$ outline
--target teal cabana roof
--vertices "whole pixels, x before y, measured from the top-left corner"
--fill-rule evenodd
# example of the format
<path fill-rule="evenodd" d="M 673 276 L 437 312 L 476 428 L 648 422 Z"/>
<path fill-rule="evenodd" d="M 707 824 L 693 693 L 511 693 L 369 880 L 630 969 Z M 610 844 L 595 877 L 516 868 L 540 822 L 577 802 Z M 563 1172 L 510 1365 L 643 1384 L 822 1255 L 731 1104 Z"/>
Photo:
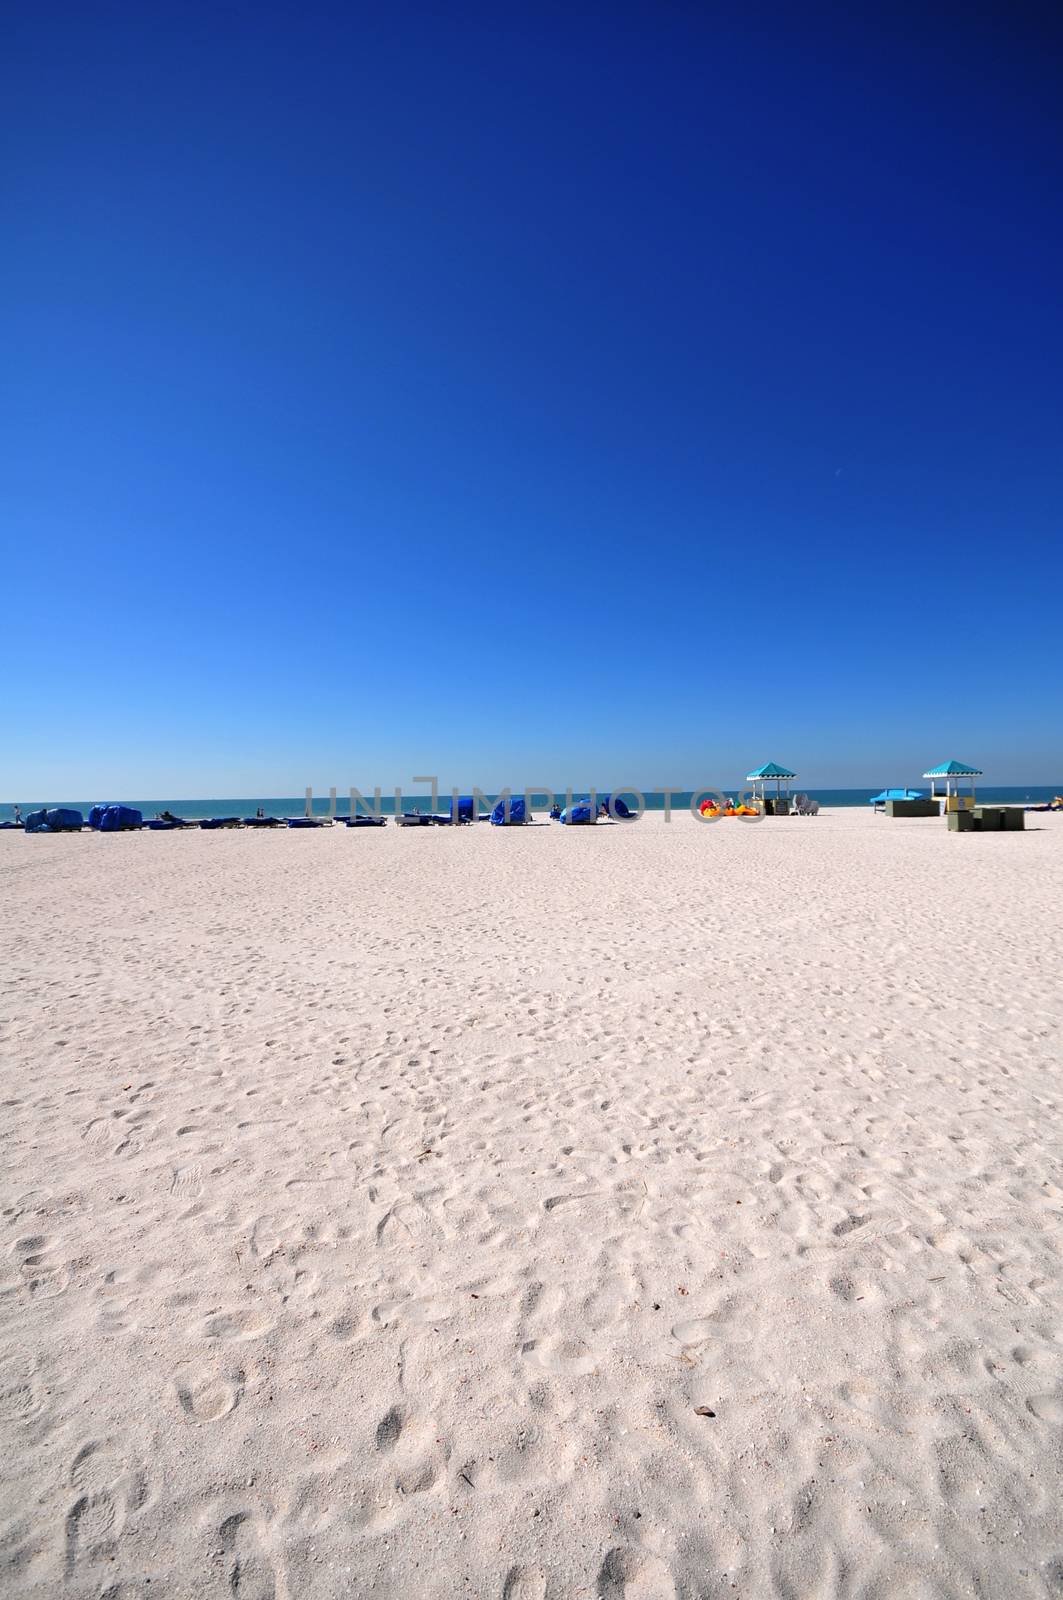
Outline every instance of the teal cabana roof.
<path fill-rule="evenodd" d="M 976 769 L 968 763 L 952 759 L 946 761 L 924 773 L 923 778 L 952 777 L 970 777 L 983 775 L 981 769 Z"/>
<path fill-rule="evenodd" d="M 754 771 L 746 774 L 746 781 L 751 781 L 765 779 L 794 779 L 797 775 L 792 771 L 774 762 L 769 762 Z"/>

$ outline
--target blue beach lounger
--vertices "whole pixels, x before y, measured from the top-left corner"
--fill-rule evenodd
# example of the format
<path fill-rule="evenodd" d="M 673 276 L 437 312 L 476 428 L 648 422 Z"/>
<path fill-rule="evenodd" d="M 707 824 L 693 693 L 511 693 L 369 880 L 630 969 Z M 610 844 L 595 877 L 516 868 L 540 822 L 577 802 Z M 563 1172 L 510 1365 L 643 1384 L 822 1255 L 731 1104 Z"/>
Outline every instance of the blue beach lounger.
<path fill-rule="evenodd" d="M 369 814 L 357 813 L 351 816 L 336 819 L 348 828 L 371 827 L 383 827 L 387 819 L 383 816 L 377 817 Z"/>

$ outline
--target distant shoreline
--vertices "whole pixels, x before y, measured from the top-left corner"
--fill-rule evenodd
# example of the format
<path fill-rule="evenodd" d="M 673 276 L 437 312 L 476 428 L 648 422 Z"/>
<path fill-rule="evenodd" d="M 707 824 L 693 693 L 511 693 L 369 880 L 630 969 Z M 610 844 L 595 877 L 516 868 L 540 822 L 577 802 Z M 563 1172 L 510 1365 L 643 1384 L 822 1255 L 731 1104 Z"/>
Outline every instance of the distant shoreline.
<path fill-rule="evenodd" d="M 18 800 L 22 816 L 41 807 L 71 806 L 87 815 L 91 806 L 103 800 L 115 800 L 140 810 L 147 820 L 163 810 L 194 820 L 226 815 L 253 816 L 260 807 L 266 814 L 282 817 L 304 815 L 305 803 L 303 795 L 279 797 L 226 797 L 191 799 L 130 799 L 120 794 L 110 794 L 89 800 L 59 798 Z M 988 804 L 1042 804 L 1063 791 L 1063 776 L 1057 783 L 1045 785 L 978 785 L 978 799 Z M 825 809 L 866 808 L 872 796 L 889 786 L 885 781 L 873 787 L 846 789 L 817 788 L 797 781 L 790 786 L 793 793 L 805 792 Z M 693 796 L 704 790 L 673 790 L 669 801 L 674 812 L 688 810 Z M 432 810 L 431 795 L 402 795 L 402 809 L 424 811 Z M 659 812 L 666 808 L 662 791 L 645 791 L 646 811 Z M 327 794 L 313 797 L 313 814 L 319 816 L 329 816 L 330 804 Z M 736 797 L 749 790 L 746 784 L 715 786 L 722 795 Z M 394 792 L 381 796 L 381 812 L 389 817 L 395 814 Z M 336 816 L 343 817 L 351 813 L 347 794 L 339 794 L 336 801 Z M 0 803 L 0 821 L 13 821 L 15 802 Z M 440 807 L 449 806 L 450 790 L 440 790 Z M 535 795 L 535 809 L 546 809 L 545 796 Z M 915 779 L 911 785 L 927 794 L 930 786 Z M 565 804 L 565 792 L 557 791 L 557 802 Z M 604 784 L 595 791 L 603 795 L 610 792 Z M 589 789 L 573 790 L 574 795 L 589 794 Z M 523 792 L 515 786 L 514 795 Z"/>

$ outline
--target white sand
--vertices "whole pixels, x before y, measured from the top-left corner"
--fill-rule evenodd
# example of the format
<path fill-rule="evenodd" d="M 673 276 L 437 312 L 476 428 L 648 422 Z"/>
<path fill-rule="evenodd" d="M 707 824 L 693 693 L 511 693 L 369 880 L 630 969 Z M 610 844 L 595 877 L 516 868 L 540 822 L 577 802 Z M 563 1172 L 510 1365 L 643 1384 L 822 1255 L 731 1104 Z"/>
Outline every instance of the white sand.
<path fill-rule="evenodd" d="M 1063 818 L 1031 815 L 1027 834 L 953 836 L 943 824 L 841 812 L 810 819 L 602 827 L 0 838 L 0 889 L 8 915 L 3 964 L 3 1271 L 0 1300 L 0 1424 L 4 1431 L 0 1574 L 4 1595 L 305 1600 L 335 1595 L 420 1597 L 981 1596 L 1057 1595 L 1063 1582 L 1063 1083 L 1060 1078 Z"/>

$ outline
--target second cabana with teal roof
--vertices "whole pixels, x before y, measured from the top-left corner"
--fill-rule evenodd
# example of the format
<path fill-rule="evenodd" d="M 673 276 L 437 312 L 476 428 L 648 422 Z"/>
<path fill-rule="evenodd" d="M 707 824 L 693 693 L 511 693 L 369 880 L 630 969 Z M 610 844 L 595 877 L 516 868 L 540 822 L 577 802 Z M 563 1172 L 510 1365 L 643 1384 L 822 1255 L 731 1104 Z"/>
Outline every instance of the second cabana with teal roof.
<path fill-rule="evenodd" d="M 786 809 L 789 810 L 790 794 L 790 784 L 796 777 L 795 772 L 776 762 L 770 761 L 746 775 L 746 781 L 752 784 L 754 799 L 759 802 L 766 813 L 771 813 L 766 794 L 767 784 L 774 783 L 776 787 L 775 808 L 781 808 L 785 782 Z"/>
<path fill-rule="evenodd" d="M 982 775 L 982 771 L 965 762 L 953 758 L 944 762 L 924 773 L 923 777 L 931 781 L 931 798 L 938 798 L 937 786 L 939 782 L 944 782 L 945 811 L 972 810 L 975 803 L 975 790 L 974 779 Z M 970 795 L 961 794 L 959 782 L 964 779 L 970 780 Z"/>

